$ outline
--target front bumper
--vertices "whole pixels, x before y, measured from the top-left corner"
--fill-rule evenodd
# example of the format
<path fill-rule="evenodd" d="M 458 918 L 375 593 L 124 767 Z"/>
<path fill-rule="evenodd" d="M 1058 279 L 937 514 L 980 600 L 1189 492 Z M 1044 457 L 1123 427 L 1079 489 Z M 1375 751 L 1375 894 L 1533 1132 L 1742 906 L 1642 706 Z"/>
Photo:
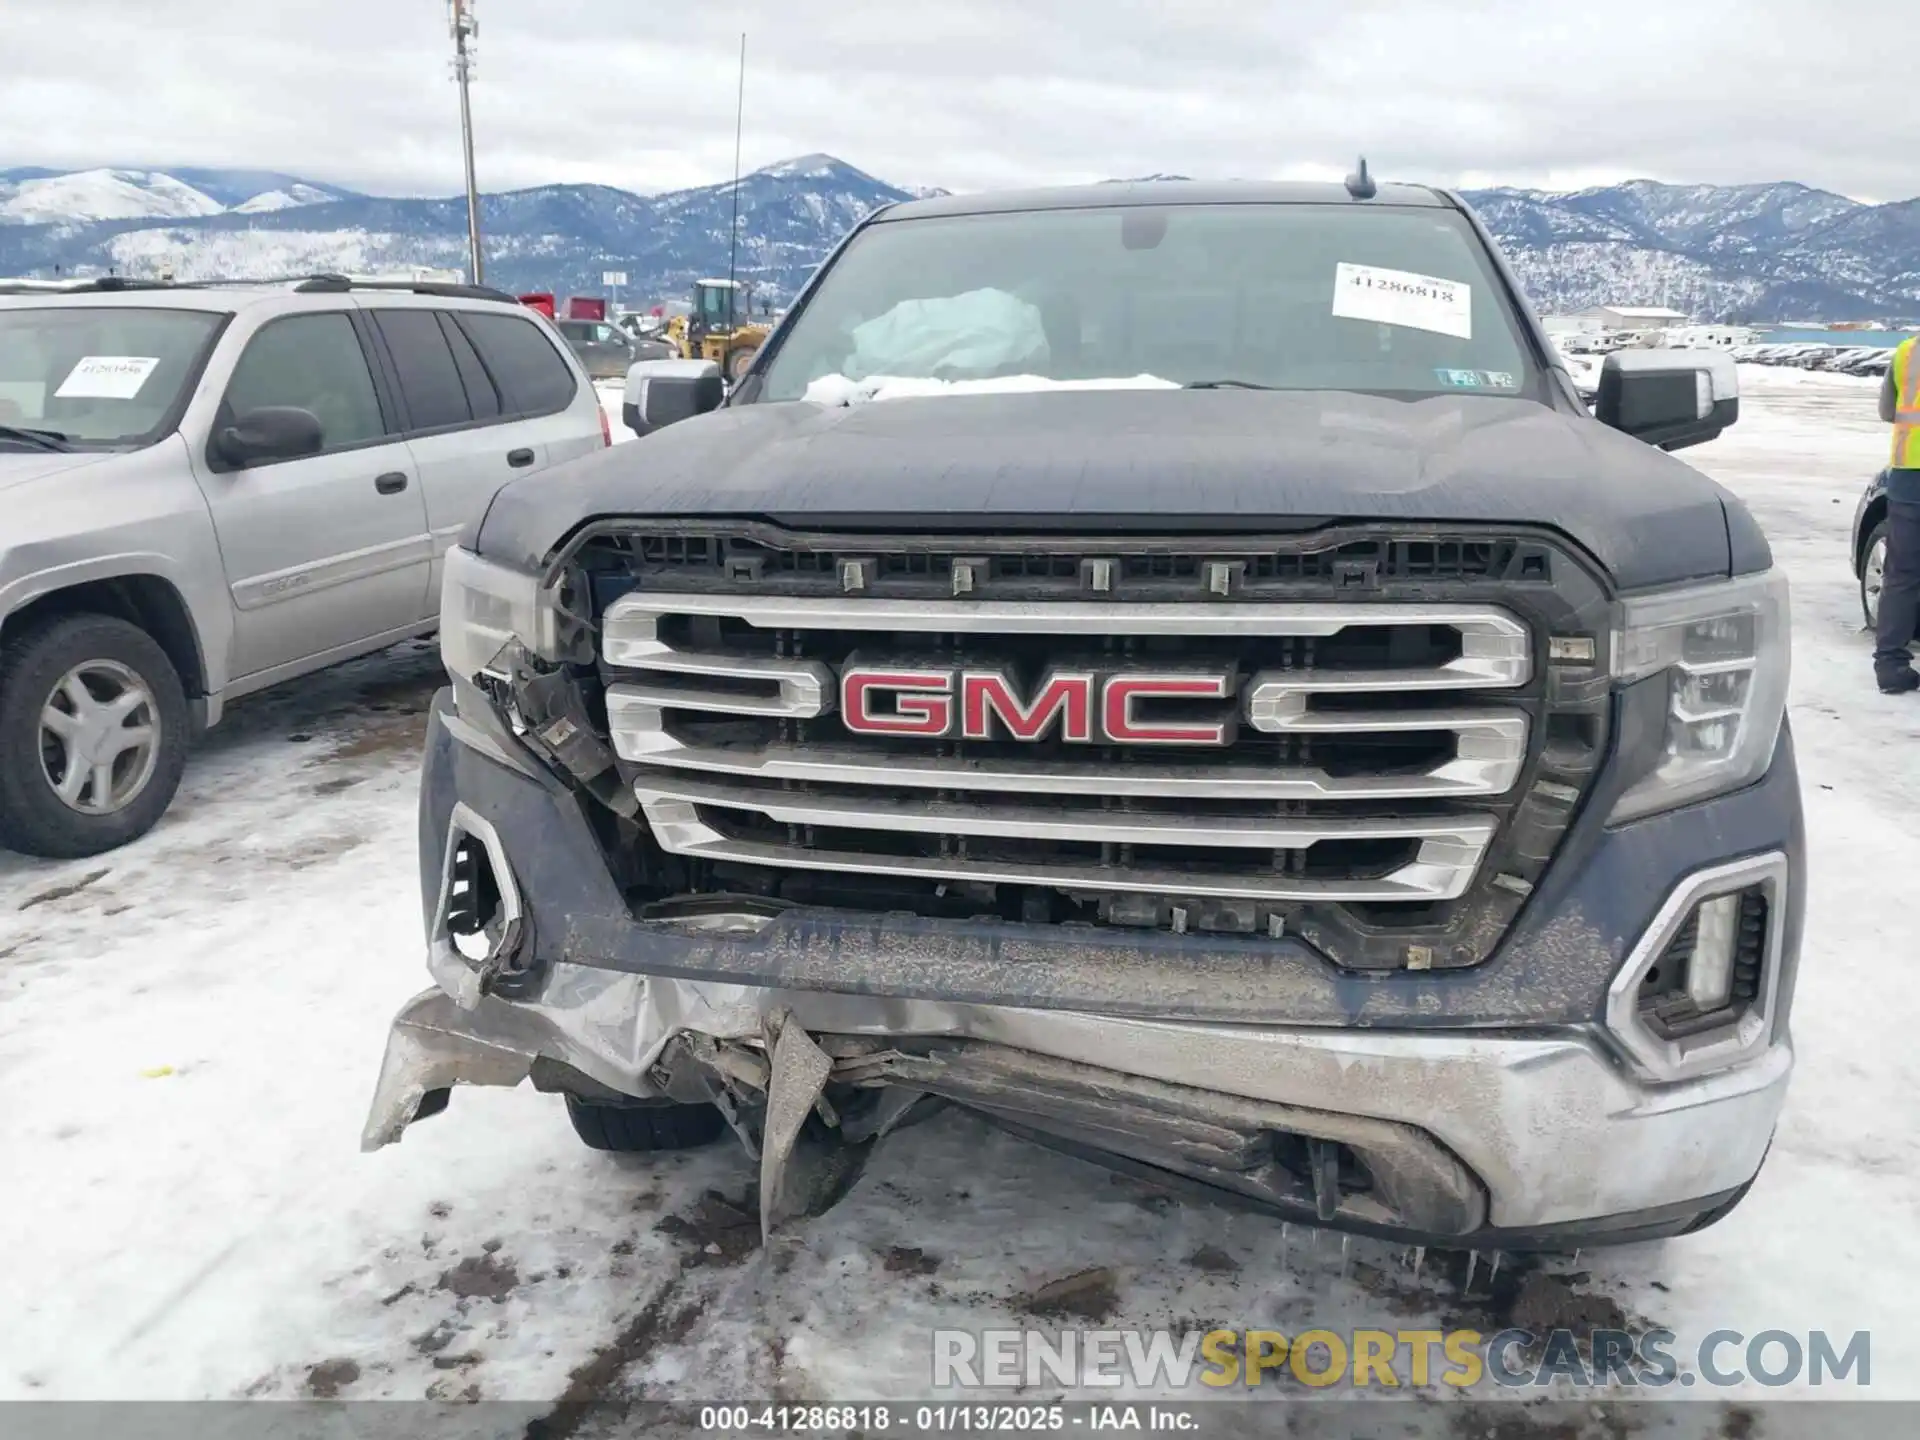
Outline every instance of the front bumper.
<path fill-rule="evenodd" d="M 1783 1102 L 1793 1059 L 1786 1023 L 1798 937 L 1802 838 L 1789 740 L 1765 782 L 1735 796 L 1567 842 L 1585 848 L 1578 867 L 1560 865 L 1494 959 L 1468 972 L 1357 976 L 1310 956 L 1203 937 L 1078 935 L 876 916 L 783 918 L 749 939 L 636 922 L 617 899 L 576 798 L 511 746 L 462 722 L 441 697 L 430 734 L 422 806 L 423 890 L 431 923 L 441 903 L 443 854 L 454 809 L 492 834 L 512 872 L 537 968 L 512 996 L 478 994 L 470 966 L 443 942 L 433 945 L 434 988 L 409 1003 L 395 1022 L 363 1141 L 370 1148 L 392 1142 L 454 1084 L 584 1083 L 586 1095 L 684 1098 L 689 1037 L 774 1057 L 781 1033 L 805 1034 L 839 1078 L 955 1099 L 1060 1145 L 1342 1228 L 1455 1246 L 1547 1247 L 1675 1234 L 1725 1208 L 1759 1170 Z M 1758 845 L 1786 868 L 1777 986 L 1768 1029 L 1741 1064 L 1682 1081 L 1650 1079 L 1606 1030 L 1607 989 L 1683 875 Z M 1256 1176 L 1232 1146 L 1247 1131 L 1331 1141 L 1358 1157 L 1379 1183 L 1328 1208 L 1314 1188 Z"/>

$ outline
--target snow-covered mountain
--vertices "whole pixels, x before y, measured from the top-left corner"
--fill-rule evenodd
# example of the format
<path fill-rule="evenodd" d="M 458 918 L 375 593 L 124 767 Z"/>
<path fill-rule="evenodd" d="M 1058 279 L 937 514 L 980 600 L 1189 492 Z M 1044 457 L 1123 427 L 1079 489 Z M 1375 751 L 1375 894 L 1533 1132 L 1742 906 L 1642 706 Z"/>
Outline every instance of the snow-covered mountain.
<path fill-rule="evenodd" d="M 0 275 L 115 273 L 195 279 L 418 267 L 466 267 L 465 198 L 401 199 L 349 194 L 284 174 L 174 171 L 169 175 L 201 198 L 196 205 L 163 207 L 157 198 L 112 216 L 56 215 L 46 206 L 35 222 L 0 226 Z M 628 273 L 627 299 L 656 299 L 683 294 L 696 277 L 727 273 L 735 188 L 731 182 L 650 196 L 597 185 L 554 185 L 482 196 L 487 282 L 512 290 L 599 294 L 604 271 Z M 832 156 L 814 153 L 745 174 L 739 182 L 736 270 L 775 304 L 796 291 L 839 237 L 873 209 L 922 194 L 888 184 Z M 49 172 L 0 172 L 0 187 L 57 179 Z M 163 178 L 146 172 L 112 172 L 144 177 L 136 187 L 143 196 L 158 196 Z"/>
<path fill-rule="evenodd" d="M 231 211 L 249 213 L 330 201 L 353 193 L 273 173 L 190 169 L 166 171 L 114 168 L 61 172 L 29 167 L 0 171 L 0 224 L 82 226 L 90 223 L 211 217 Z"/>
<path fill-rule="evenodd" d="M 1873 206 L 1793 182 L 1727 187 L 1637 181 L 1568 193 L 1506 188 L 1467 192 L 1540 309 L 1554 312 L 1596 304 L 1665 304 L 1713 320 L 1920 318 L 1920 200 Z M 465 199 L 396 199 L 360 195 L 283 173 L 178 168 L 154 170 L 0 171 L 0 276 L 106 272 L 198 278 L 429 266 L 464 268 L 466 245 Z M 598 294 L 603 271 L 627 272 L 626 300 L 682 295 L 692 279 L 727 270 L 735 187 L 726 183 L 650 196 L 597 185 L 544 186 L 482 197 L 488 281 L 512 289 Z M 767 166 L 740 179 L 737 270 L 773 301 L 792 295 L 847 228 L 880 205 L 946 192 L 887 183 L 830 155 L 810 154 Z"/>
<path fill-rule="evenodd" d="M 1535 303 L 1542 310 L 1565 310 L 1604 303 L 1665 305 L 1711 320 L 1920 318 L 1920 201 L 1875 206 L 1792 182 L 1728 187 L 1671 185 L 1639 180 L 1566 194 L 1503 188 L 1465 194 L 1499 240 Z"/>

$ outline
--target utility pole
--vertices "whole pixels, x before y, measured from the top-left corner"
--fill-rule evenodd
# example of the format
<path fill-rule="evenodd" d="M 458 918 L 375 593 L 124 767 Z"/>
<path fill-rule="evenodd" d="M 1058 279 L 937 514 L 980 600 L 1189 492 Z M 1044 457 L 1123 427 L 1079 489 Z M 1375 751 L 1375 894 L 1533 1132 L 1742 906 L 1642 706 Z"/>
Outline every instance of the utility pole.
<path fill-rule="evenodd" d="M 459 91 L 467 202 L 471 282 L 476 285 L 484 284 L 480 228 L 480 200 L 477 186 L 469 91 L 469 81 L 475 58 L 471 42 L 477 34 L 477 22 L 473 14 L 473 0 L 449 0 L 451 33 L 455 43 L 454 72 Z"/>
<path fill-rule="evenodd" d="M 736 113 L 736 145 L 732 194 L 732 216 L 730 230 L 728 273 L 728 334 L 732 334 L 737 324 L 735 309 L 737 289 L 736 278 L 739 214 L 739 194 L 744 105 L 744 78 L 747 38 L 745 32 L 741 34 Z"/>

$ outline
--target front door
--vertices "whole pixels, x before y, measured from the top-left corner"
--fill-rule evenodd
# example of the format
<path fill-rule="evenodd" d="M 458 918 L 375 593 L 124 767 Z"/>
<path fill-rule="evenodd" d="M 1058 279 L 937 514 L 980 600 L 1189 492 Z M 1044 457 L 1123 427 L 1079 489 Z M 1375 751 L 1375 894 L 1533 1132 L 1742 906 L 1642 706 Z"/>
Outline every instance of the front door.
<path fill-rule="evenodd" d="M 420 622 L 433 549 L 414 458 L 383 415 L 361 340 L 347 312 L 314 312 L 270 320 L 251 337 L 230 378 L 213 432 L 251 409 L 286 405 L 312 411 L 321 421 L 324 447 L 315 455 L 235 469 L 224 466 L 209 447 L 197 454 L 235 609 L 232 675 L 238 681 L 357 647 Z"/>

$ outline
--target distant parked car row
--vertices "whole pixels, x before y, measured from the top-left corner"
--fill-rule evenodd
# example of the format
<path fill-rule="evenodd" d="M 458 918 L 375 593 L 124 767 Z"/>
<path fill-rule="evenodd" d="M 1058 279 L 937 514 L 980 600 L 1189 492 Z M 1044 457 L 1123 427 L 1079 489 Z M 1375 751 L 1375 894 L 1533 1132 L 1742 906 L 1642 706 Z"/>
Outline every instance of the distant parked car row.
<path fill-rule="evenodd" d="M 1893 353 L 1891 347 L 1875 346 L 1843 346 L 1827 343 L 1786 343 L 1738 347 L 1733 353 L 1738 362 L 1790 367 L 1863 376 L 1885 375 Z"/>

